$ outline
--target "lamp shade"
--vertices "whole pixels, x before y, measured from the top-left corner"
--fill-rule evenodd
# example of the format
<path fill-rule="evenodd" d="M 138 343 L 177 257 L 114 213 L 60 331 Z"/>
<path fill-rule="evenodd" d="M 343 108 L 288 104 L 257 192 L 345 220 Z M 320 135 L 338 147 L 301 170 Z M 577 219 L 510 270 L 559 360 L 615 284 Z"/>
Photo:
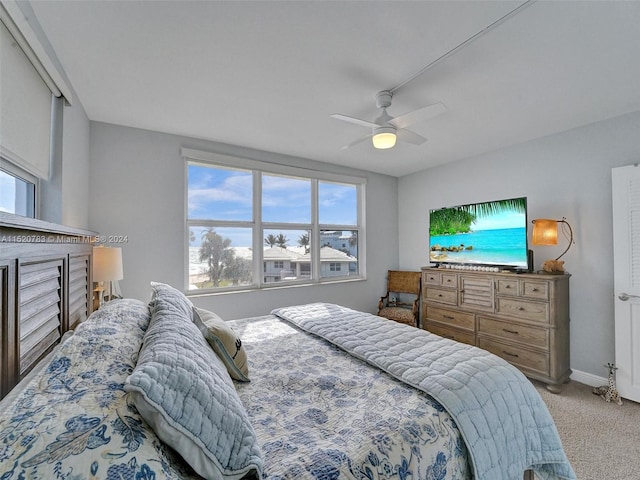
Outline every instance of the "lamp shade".
<path fill-rule="evenodd" d="M 377 149 L 386 149 L 391 148 L 395 145 L 396 141 L 396 135 L 394 127 L 380 127 L 375 129 L 375 131 L 372 137 L 373 146 Z"/>
<path fill-rule="evenodd" d="M 537 219 L 533 221 L 532 243 L 537 246 L 546 245 L 557 245 L 558 241 L 557 236 L 557 230 L 558 221 L 551 219 Z"/>
<path fill-rule="evenodd" d="M 118 247 L 109 247 L 99 246 L 93 248 L 93 280 L 97 282 L 119 280 L 123 279 L 122 250 Z"/>

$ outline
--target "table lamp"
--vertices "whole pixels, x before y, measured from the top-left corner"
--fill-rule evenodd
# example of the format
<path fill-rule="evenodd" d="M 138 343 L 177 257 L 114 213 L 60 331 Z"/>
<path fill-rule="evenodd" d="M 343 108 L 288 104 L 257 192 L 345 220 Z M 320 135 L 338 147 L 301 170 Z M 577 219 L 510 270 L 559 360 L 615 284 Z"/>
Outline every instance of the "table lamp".
<path fill-rule="evenodd" d="M 105 282 L 108 282 L 108 292 L 107 299 L 112 300 L 112 281 L 124 279 L 123 278 L 122 252 L 120 247 L 114 247 L 97 246 L 93 248 L 93 261 L 92 265 L 93 281 L 99 283 L 95 290 L 98 294 L 99 302 L 99 307 L 103 306 L 105 302 Z"/>
<path fill-rule="evenodd" d="M 574 242 L 572 229 L 564 216 L 561 220 L 547 219 L 538 219 L 532 220 L 533 225 L 532 240 L 532 244 L 536 246 L 541 246 L 558 245 L 558 225 L 560 224 L 565 225 L 568 230 L 568 236 L 566 231 L 562 230 L 569 241 L 565 250 L 553 261 L 547 261 L 557 263 L 559 259 L 566 254 L 569 249 Z M 560 274 L 563 270 L 561 266 L 562 262 L 561 261 L 557 271 Z M 551 273 L 556 271 L 552 269 Z"/>

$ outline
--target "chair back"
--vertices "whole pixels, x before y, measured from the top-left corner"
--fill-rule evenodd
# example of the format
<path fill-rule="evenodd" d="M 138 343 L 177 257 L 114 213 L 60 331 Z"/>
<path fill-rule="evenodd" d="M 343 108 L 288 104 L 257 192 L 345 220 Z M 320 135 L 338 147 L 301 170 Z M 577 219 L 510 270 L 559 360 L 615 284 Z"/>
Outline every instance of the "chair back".
<path fill-rule="evenodd" d="M 405 271 L 397 271 L 389 270 L 387 280 L 387 291 L 397 293 L 407 293 L 419 295 L 421 290 L 421 272 Z"/>

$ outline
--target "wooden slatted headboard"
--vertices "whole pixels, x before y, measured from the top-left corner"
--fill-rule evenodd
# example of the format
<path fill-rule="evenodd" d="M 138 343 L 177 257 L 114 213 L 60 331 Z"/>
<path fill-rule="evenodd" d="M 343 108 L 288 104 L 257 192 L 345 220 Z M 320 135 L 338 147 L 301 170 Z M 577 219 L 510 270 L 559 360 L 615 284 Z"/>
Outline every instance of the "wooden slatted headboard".
<path fill-rule="evenodd" d="M 0 311 L 2 315 L 0 323 L 0 400 L 60 341 L 63 334 L 88 317 L 92 310 L 91 259 L 95 233 L 0 212 Z"/>

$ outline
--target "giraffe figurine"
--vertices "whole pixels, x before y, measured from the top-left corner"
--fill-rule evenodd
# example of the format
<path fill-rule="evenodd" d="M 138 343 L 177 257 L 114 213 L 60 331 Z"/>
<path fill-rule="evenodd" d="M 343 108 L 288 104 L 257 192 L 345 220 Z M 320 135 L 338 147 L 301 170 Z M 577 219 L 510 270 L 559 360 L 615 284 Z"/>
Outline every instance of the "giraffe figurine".
<path fill-rule="evenodd" d="M 615 401 L 618 405 L 622 405 L 622 400 L 618 391 L 615 384 L 614 372 L 618 369 L 613 363 L 609 363 L 605 366 L 609 369 L 608 380 L 608 385 L 606 386 L 596 387 L 593 389 L 593 393 L 600 396 L 607 402 Z"/>

